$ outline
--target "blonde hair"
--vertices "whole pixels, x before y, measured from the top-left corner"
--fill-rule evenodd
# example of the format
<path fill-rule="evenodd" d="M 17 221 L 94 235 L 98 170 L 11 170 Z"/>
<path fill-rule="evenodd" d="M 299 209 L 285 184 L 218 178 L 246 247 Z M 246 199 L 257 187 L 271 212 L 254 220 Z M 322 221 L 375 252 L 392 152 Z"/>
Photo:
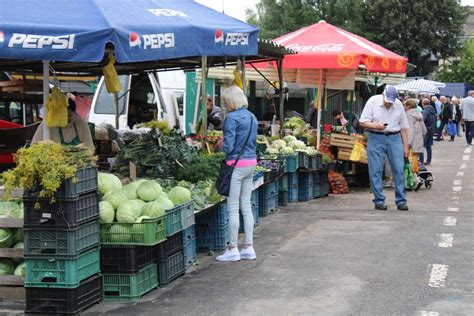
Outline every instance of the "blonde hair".
<path fill-rule="evenodd" d="M 404 104 L 410 108 L 410 109 L 417 108 L 417 103 L 415 99 L 411 98 L 407 100 L 406 100 Z"/>
<path fill-rule="evenodd" d="M 235 86 L 230 86 L 223 91 L 222 97 L 226 106 L 227 106 L 230 111 L 238 110 L 239 109 L 243 107 L 248 105 L 248 102 L 246 97 L 243 92 L 239 87 Z"/>

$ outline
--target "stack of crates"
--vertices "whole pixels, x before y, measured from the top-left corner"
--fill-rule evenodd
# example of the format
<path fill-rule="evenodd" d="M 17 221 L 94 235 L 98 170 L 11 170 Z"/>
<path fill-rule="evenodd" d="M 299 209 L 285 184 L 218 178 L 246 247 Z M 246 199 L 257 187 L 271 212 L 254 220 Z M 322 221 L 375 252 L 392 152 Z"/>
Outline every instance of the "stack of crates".
<path fill-rule="evenodd" d="M 308 201 L 312 199 L 313 199 L 313 173 L 311 172 L 304 171 L 300 171 L 298 175 L 298 201 Z"/>
<path fill-rule="evenodd" d="M 298 202 L 298 172 L 292 172 L 287 174 L 288 178 L 288 202 L 291 203 Z"/>
<path fill-rule="evenodd" d="M 328 172 L 326 171 L 315 171 L 313 174 L 313 190 L 314 198 L 318 198 L 327 196 L 329 193 Z"/>
<path fill-rule="evenodd" d="M 286 172 L 279 180 L 279 206 L 287 206 L 288 204 L 288 175 Z"/>
<path fill-rule="evenodd" d="M 279 184 L 278 179 L 274 181 L 264 185 L 259 188 L 259 217 L 263 217 L 267 216 L 278 209 L 279 189 Z"/>
<path fill-rule="evenodd" d="M 196 244 L 198 250 L 211 251 L 221 251 L 225 250 L 229 243 L 228 226 L 229 219 L 227 212 L 227 203 L 223 202 L 215 205 L 210 209 L 204 211 L 196 217 Z"/>
<path fill-rule="evenodd" d="M 321 196 L 328 196 L 330 191 L 330 189 L 328 179 L 328 171 L 321 171 L 320 175 L 321 183 Z"/>
<path fill-rule="evenodd" d="M 256 189 L 252 191 L 251 199 L 251 203 L 252 211 L 254 219 L 254 227 L 258 226 L 259 224 L 259 188 Z M 241 212 L 239 212 L 239 221 L 240 225 L 239 228 L 239 232 L 244 232 L 244 226 L 243 217 Z"/>
<path fill-rule="evenodd" d="M 97 190 L 97 167 L 88 167 L 77 171 L 75 177 L 65 180 L 55 195 L 55 201 L 52 205 L 50 199 L 38 198 L 38 192 L 25 192 L 23 199 L 25 210 L 24 224 L 25 238 L 25 246 L 24 250 L 26 271 L 25 283 L 26 293 L 26 313 L 36 313 L 77 314 L 103 299 L 103 280 L 100 274 L 100 247 L 99 198 Z"/>
<path fill-rule="evenodd" d="M 191 265 L 197 260 L 197 253 L 195 229 L 194 203 L 191 201 L 183 206 L 182 213 L 182 225 L 183 229 L 182 236 L 183 247 L 184 259 L 184 266 L 186 270 Z"/>

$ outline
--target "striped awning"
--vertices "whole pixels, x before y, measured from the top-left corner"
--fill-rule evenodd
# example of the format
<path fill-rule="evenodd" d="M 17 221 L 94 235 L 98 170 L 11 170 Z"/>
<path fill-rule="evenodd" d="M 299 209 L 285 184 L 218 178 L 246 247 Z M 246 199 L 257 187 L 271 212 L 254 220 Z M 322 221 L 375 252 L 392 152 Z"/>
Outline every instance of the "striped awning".
<path fill-rule="evenodd" d="M 445 84 L 441 82 L 434 81 L 423 79 L 417 79 L 408 81 L 396 86 L 397 90 L 402 91 L 408 91 L 421 93 L 425 93 L 436 94 L 440 92 L 439 88 L 444 88 Z"/>

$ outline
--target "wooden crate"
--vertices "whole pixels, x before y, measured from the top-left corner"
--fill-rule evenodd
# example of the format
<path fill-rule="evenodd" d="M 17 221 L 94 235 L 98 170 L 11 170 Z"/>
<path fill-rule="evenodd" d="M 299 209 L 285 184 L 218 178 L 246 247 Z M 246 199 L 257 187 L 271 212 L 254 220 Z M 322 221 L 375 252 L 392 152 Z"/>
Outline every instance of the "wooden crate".
<path fill-rule="evenodd" d="M 342 148 L 347 148 L 352 149 L 354 145 L 355 141 L 355 137 L 351 135 L 342 134 L 332 133 L 330 137 L 330 145 Z"/>
<path fill-rule="evenodd" d="M 0 276 L 0 298 L 5 300 L 20 301 L 18 300 L 25 301 L 25 296 L 24 279 L 22 276 L 6 275 L 4 276 Z M 23 219 L 0 218 L 0 227 L 5 228 L 23 228 Z M 0 248 L 0 257 L 16 257 L 23 258 L 23 249 L 5 248 Z"/>
<path fill-rule="evenodd" d="M 339 147 L 338 152 L 337 160 L 351 161 L 350 158 L 352 151 L 352 149 L 343 148 Z M 357 162 L 359 163 L 363 163 L 367 164 L 368 162 L 368 161 L 367 157 L 363 157 L 361 161 Z"/>

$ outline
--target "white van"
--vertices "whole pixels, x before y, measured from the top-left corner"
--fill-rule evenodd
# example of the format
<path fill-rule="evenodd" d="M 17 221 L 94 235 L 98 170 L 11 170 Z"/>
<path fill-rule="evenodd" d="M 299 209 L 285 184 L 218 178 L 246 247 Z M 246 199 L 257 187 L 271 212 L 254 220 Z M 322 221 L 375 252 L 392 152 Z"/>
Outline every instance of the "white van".
<path fill-rule="evenodd" d="M 154 72 L 132 75 L 124 75 L 118 76 L 123 88 L 118 94 L 119 100 L 119 129 L 133 128 L 135 124 L 147 122 L 156 119 L 166 119 L 170 127 L 175 127 L 183 128 L 183 116 L 185 100 L 186 82 L 186 74 L 182 71 L 170 71 L 166 72 Z M 89 116 L 89 122 L 99 125 L 105 123 L 115 126 L 115 106 L 113 94 L 108 93 L 106 89 L 104 78 L 102 76 L 93 99 Z"/>

